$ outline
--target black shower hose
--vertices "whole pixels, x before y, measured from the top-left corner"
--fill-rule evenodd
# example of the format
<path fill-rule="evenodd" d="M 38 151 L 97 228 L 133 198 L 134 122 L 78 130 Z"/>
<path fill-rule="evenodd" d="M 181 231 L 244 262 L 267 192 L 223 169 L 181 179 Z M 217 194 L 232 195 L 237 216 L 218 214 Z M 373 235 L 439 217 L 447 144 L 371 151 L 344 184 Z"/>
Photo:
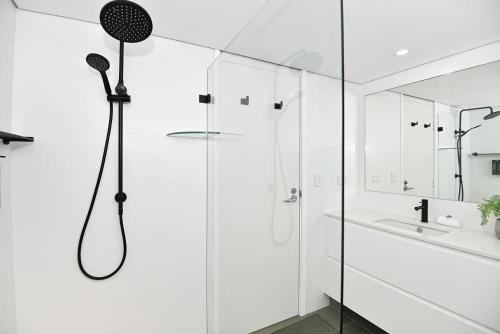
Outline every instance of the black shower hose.
<path fill-rule="evenodd" d="M 99 188 L 105 164 L 109 143 L 113 119 L 113 103 L 110 101 L 110 110 L 108 126 L 106 138 L 100 167 L 95 187 L 88 211 L 81 232 L 78 245 L 78 262 L 81 272 L 90 279 L 95 280 L 104 280 L 110 278 L 120 271 L 125 261 L 127 253 L 127 243 L 123 220 L 123 214 L 122 209 L 118 211 L 123 247 L 123 253 L 121 261 L 117 268 L 109 274 L 104 276 L 94 276 L 87 272 L 82 262 L 82 246 L 87 227 L 92 213 Z"/>

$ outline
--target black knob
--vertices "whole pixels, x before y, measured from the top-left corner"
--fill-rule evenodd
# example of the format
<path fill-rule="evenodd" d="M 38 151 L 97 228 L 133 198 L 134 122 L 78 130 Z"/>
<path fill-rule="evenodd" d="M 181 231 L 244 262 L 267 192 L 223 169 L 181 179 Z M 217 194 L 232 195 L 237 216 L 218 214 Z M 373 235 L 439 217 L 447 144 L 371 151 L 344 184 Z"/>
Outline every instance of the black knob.
<path fill-rule="evenodd" d="M 115 92 L 119 95 L 126 95 L 127 93 L 127 89 L 124 85 L 123 83 L 119 83 L 115 88 Z"/>
<path fill-rule="evenodd" d="M 115 196 L 115 201 L 119 203 L 122 203 L 126 201 L 127 197 L 127 195 L 123 192 L 119 193 L 118 192 Z"/>

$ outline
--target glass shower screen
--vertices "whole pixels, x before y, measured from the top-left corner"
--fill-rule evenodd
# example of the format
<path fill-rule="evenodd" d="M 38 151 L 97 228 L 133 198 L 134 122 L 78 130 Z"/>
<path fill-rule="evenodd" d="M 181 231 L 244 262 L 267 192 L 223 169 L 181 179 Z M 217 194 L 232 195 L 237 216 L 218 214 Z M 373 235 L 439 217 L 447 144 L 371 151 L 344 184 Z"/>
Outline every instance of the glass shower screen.
<path fill-rule="evenodd" d="M 278 0 L 268 2 L 258 11 L 208 69 L 207 140 L 207 315 L 209 334 L 274 333 L 278 334 L 295 333 L 321 334 L 339 332 L 340 324 L 342 224 L 326 224 L 324 212 L 342 212 L 342 79 L 341 16 L 340 0 Z"/>

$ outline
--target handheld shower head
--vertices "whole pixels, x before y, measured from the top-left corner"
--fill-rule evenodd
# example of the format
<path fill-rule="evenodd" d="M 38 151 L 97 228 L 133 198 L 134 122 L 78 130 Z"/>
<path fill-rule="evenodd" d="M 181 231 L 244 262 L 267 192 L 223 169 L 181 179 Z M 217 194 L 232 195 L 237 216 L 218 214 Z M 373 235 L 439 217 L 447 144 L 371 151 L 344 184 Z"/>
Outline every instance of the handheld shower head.
<path fill-rule="evenodd" d="M 86 60 L 89 66 L 99 71 L 106 71 L 110 68 L 110 64 L 108 60 L 103 56 L 98 54 L 92 53 L 91 53 L 87 55 Z"/>
<path fill-rule="evenodd" d="M 92 53 L 91 53 L 87 55 L 86 60 L 89 66 L 90 66 L 100 72 L 103 82 L 106 93 L 109 97 L 112 94 L 108 78 L 106 74 L 106 71 L 110 68 L 110 64 L 108 60 L 103 56 L 98 54 Z"/>
<path fill-rule="evenodd" d="M 494 118 L 498 116 L 500 116 L 500 111 L 497 111 L 495 112 L 492 111 L 482 119 L 487 120 L 489 120 Z"/>
<path fill-rule="evenodd" d="M 141 42 L 149 37 L 152 32 L 153 26 L 151 18 L 145 9 L 139 5 L 131 1 L 125 0 L 113 0 L 105 5 L 102 9 L 100 15 L 100 21 L 102 26 L 107 33 L 114 38 L 122 42 L 133 43 Z"/>

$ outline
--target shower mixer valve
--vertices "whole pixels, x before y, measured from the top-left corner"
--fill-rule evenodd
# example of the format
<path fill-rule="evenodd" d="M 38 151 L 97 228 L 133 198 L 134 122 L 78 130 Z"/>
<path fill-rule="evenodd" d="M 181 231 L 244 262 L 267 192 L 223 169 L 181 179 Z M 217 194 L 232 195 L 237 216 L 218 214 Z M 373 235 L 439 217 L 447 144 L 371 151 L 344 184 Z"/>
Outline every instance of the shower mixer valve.
<path fill-rule="evenodd" d="M 116 95 L 111 94 L 107 96 L 107 100 L 111 102 L 124 102 L 128 103 L 131 102 L 131 96 L 127 94 L 127 90 L 126 86 L 122 83 L 118 83 L 116 87 L 115 88 Z"/>
<path fill-rule="evenodd" d="M 126 201 L 127 197 L 126 193 L 122 192 L 120 192 L 115 195 L 115 201 L 119 203 L 122 203 Z"/>

